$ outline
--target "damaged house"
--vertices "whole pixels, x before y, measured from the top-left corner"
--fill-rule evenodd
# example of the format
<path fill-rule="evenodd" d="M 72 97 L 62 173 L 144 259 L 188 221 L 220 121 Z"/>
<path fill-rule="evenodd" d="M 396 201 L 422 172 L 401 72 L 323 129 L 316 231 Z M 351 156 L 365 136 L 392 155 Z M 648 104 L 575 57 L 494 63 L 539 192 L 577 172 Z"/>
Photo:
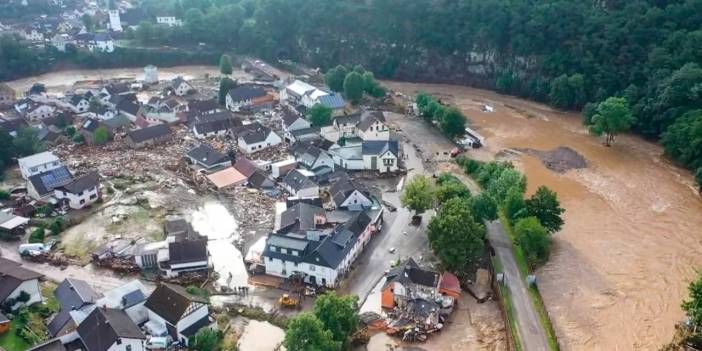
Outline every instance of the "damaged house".
<path fill-rule="evenodd" d="M 144 306 L 148 310 L 149 322 L 146 323 L 145 328 L 150 331 L 152 335 L 167 335 L 187 346 L 189 337 L 193 335 L 199 330 L 212 324 L 209 314 L 208 301 L 201 297 L 190 294 L 181 286 L 164 283 L 161 283 L 149 297 Z"/>

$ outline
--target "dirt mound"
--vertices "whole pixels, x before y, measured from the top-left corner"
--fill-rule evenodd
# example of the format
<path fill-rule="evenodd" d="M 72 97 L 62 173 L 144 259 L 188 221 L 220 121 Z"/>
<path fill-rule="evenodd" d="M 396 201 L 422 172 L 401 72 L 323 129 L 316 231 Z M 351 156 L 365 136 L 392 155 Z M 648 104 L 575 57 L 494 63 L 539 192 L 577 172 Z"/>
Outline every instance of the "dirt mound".
<path fill-rule="evenodd" d="M 564 173 L 569 170 L 574 169 L 581 169 L 587 167 L 587 161 L 581 154 L 569 147 L 565 146 L 560 146 L 554 149 L 545 151 L 528 148 L 518 149 L 517 150 L 534 156 L 540 159 L 543 164 L 549 169 L 559 173 Z"/>

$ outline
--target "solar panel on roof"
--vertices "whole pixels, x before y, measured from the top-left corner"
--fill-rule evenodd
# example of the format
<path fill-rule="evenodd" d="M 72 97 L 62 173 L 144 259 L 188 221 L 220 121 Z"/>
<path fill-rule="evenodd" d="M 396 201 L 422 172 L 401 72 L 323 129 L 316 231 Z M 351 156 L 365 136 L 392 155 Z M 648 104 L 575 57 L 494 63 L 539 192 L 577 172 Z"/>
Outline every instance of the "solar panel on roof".
<path fill-rule="evenodd" d="M 64 185 L 71 180 L 71 175 L 65 167 L 60 167 L 49 172 L 41 177 L 42 183 L 48 188 L 53 188 Z"/>

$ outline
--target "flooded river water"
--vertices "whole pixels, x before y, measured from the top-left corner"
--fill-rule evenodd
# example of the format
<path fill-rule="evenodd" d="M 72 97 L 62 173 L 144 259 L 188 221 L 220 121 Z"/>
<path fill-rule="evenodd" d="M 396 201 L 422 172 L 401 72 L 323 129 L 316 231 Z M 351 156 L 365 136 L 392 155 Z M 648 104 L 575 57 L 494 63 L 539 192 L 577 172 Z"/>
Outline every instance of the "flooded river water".
<path fill-rule="evenodd" d="M 599 139 L 588 134 L 577 114 L 557 112 L 545 106 L 481 90 L 454 86 L 399 83 L 390 82 L 389 87 L 412 95 L 417 89 L 440 94 L 442 98 L 460 106 L 472 121 L 475 128 L 487 138 L 487 147 L 479 151 L 470 151 L 475 158 L 489 159 L 504 148 L 529 148 L 549 150 L 562 145 L 571 147 L 587 159 L 588 168 L 559 174 L 545 168 L 537 158 L 525 155 L 518 158 L 518 165 L 528 176 L 530 193 L 543 184 L 557 191 L 565 210 L 565 225 L 562 231 L 554 235 L 554 246 L 550 262 L 537 272 L 540 288 L 563 350 L 656 350 L 662 344 L 670 341 L 675 323 L 684 316 L 679 304 L 687 294 L 686 286 L 702 265 L 702 200 L 694 188 L 692 176 L 686 171 L 673 166 L 663 159 L 661 147 L 634 136 L 620 136 L 612 148 L 603 147 Z M 484 103 L 494 106 L 494 112 L 488 113 L 481 111 Z"/>

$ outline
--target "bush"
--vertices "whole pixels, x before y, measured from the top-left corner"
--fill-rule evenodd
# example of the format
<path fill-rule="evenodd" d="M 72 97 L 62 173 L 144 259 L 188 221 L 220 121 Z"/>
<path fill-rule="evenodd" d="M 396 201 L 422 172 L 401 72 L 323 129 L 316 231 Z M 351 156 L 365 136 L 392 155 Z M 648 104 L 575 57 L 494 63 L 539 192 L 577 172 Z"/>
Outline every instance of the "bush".
<path fill-rule="evenodd" d="M 10 193 L 8 191 L 1 189 L 0 190 L 0 200 L 8 199 L 10 197 Z"/>
<path fill-rule="evenodd" d="M 44 242 L 45 234 L 45 230 L 43 226 L 40 226 L 31 233 L 29 238 L 28 241 L 30 243 L 42 243 Z"/>
<path fill-rule="evenodd" d="M 41 214 L 46 217 L 50 216 L 53 212 L 53 208 L 52 206 L 47 204 L 47 205 L 40 206 L 37 210 L 38 213 Z"/>
<path fill-rule="evenodd" d="M 467 157 L 462 156 L 457 159 L 457 162 L 463 169 L 468 175 L 472 175 L 476 173 L 477 172 L 479 172 L 483 164 L 482 162 L 467 158 Z"/>
<path fill-rule="evenodd" d="M 51 231 L 52 235 L 56 235 L 60 234 L 63 229 L 64 225 L 63 220 L 60 216 L 50 223 L 49 227 L 50 231 Z"/>
<path fill-rule="evenodd" d="M 73 135 L 72 140 L 73 142 L 77 144 L 81 144 L 84 143 L 85 139 L 82 134 L 78 133 L 77 133 Z"/>
<path fill-rule="evenodd" d="M 517 238 L 517 242 L 522 248 L 529 264 L 532 268 L 539 264 L 543 263 L 547 261 L 550 253 L 550 238 L 546 229 L 539 222 L 537 218 L 533 217 L 528 217 L 518 220 L 515 226 L 515 234 Z"/>

